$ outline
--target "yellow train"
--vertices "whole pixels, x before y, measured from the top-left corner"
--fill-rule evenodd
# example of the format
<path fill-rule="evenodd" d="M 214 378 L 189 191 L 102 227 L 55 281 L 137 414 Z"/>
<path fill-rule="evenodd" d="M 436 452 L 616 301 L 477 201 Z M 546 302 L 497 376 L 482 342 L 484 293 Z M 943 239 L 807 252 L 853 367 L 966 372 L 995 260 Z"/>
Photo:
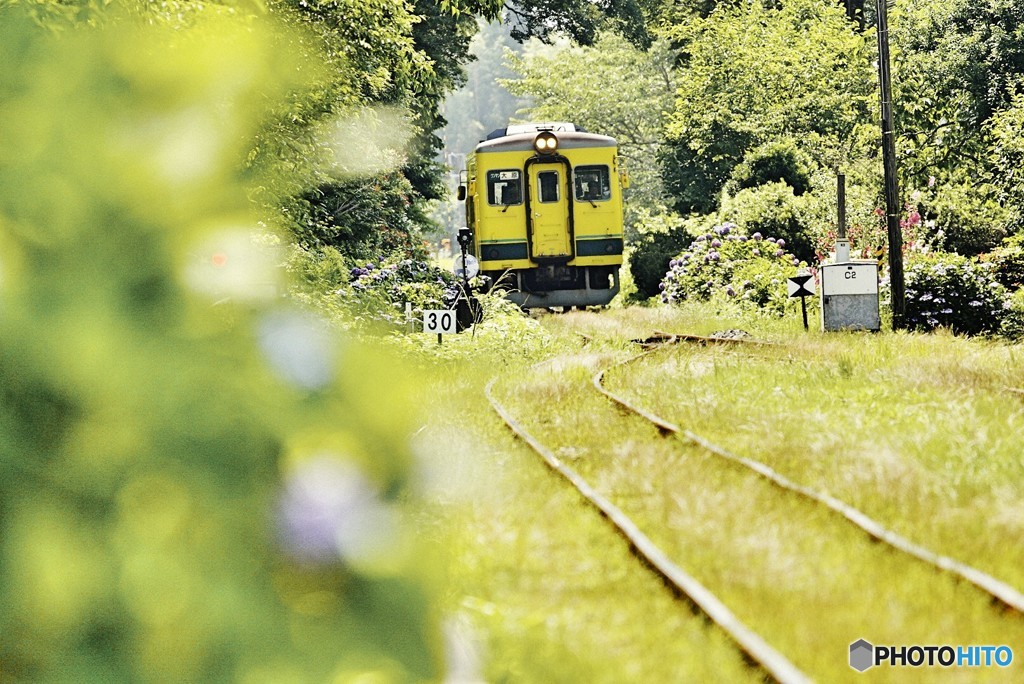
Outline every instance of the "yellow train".
<path fill-rule="evenodd" d="M 472 233 L 472 250 L 480 264 L 480 272 L 506 291 L 508 299 L 525 308 L 606 306 L 618 292 L 623 246 L 623 187 L 629 187 L 620 166 L 615 139 L 585 132 L 568 123 L 535 123 L 515 125 L 493 132 L 467 156 L 458 198 L 466 201 L 466 222 Z"/>

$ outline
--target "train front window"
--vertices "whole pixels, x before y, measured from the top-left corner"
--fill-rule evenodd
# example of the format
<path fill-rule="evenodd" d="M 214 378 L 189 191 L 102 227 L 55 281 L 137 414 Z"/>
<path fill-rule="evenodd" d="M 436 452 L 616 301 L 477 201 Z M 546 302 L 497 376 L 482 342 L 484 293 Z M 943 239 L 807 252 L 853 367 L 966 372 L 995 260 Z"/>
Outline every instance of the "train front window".
<path fill-rule="evenodd" d="M 492 206 L 506 206 L 522 204 L 522 188 L 521 171 L 513 169 L 511 170 L 493 170 L 487 172 L 487 191 L 488 203 Z"/>
<path fill-rule="evenodd" d="M 551 203 L 559 201 L 559 173 L 556 171 L 543 171 L 538 174 L 539 196 L 539 201 L 543 203 Z"/>
<path fill-rule="evenodd" d="M 590 166 L 579 166 L 574 170 L 575 188 L 575 197 L 577 201 L 605 201 L 610 199 L 611 195 L 609 167 L 602 165 L 592 165 Z"/>

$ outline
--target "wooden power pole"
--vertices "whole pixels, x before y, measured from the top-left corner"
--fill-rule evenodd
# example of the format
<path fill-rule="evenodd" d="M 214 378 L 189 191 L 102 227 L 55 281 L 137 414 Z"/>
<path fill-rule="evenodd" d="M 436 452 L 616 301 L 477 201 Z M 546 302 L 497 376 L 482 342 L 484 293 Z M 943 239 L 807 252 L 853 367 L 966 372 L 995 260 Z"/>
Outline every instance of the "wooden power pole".
<path fill-rule="evenodd" d="M 905 289 L 902 248 L 903 242 L 901 227 L 899 221 L 900 209 L 897 178 L 897 170 L 892 103 L 888 28 L 887 23 L 887 0 L 876 0 L 878 46 L 879 50 L 878 64 L 880 81 L 882 145 L 884 176 L 889 269 L 894 330 L 905 326 Z"/>

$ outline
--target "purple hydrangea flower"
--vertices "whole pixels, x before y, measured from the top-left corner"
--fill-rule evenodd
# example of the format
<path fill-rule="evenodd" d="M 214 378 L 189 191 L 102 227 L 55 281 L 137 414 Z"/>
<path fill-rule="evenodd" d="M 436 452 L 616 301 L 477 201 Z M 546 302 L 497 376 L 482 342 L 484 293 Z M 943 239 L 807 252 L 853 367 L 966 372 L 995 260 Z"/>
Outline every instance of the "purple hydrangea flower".
<path fill-rule="evenodd" d="M 374 486 L 355 465 L 325 453 L 298 465 L 290 475 L 278 503 L 277 514 L 282 543 L 291 554 L 303 560 L 318 562 L 328 562 L 339 559 L 354 561 L 367 560 L 389 550 L 396 540 L 397 522 L 395 515 L 380 499 Z"/>
<path fill-rule="evenodd" d="M 780 257 L 784 256 L 785 252 L 781 249 L 777 249 L 775 252 L 775 257 Z"/>
<path fill-rule="evenodd" d="M 721 247 L 722 243 L 719 239 L 716 239 L 712 240 L 711 245 L 713 248 L 717 248 Z"/>
<path fill-rule="evenodd" d="M 780 238 L 776 242 L 777 246 L 781 248 L 785 247 L 786 244 L 784 240 Z"/>
<path fill-rule="evenodd" d="M 759 241 L 763 239 L 762 235 L 760 232 L 756 232 L 751 236 L 755 241 Z"/>

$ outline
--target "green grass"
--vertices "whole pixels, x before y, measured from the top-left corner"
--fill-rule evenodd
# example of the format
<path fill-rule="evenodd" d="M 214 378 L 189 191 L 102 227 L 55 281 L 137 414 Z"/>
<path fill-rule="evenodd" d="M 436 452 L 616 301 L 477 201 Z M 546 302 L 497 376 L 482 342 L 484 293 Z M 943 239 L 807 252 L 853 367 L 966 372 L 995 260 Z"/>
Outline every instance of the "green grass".
<path fill-rule="evenodd" d="M 615 409 L 589 385 L 593 373 L 637 351 L 626 340 L 660 330 L 705 334 L 736 327 L 783 344 L 765 351 L 678 346 L 609 372 L 609 387 L 737 452 L 765 461 L 796 481 L 829 491 L 931 549 L 957 557 L 1021 588 L 1024 532 L 1020 439 L 1024 402 L 1000 388 L 1005 384 L 1024 386 L 1020 347 L 948 336 L 805 334 L 799 321 L 742 318 L 701 308 L 652 307 L 542 317 L 545 338 L 526 355 L 494 358 L 494 343 L 478 341 L 489 353 L 444 374 L 434 403 L 444 411 L 429 429 L 431 462 L 444 464 L 443 516 L 460 532 L 453 543 L 448 606 L 475 627 L 487 681 L 724 681 L 755 677 L 724 638 L 681 605 L 627 555 L 624 544 L 529 452 L 500 426 L 482 396 L 482 385 L 496 373 L 502 377 L 495 390 L 530 430 L 597 486 L 753 628 L 819 681 L 858 681 L 863 678 L 846 665 L 847 646 L 861 636 L 877 643 L 1008 644 L 1024 655 L 1024 618 L 1000 614 L 979 591 L 877 543 L 837 516 L 773 488 L 763 479 L 674 439 L 658 438 L 653 429 Z M 1018 661 L 1012 668 L 961 672 L 973 679 L 1020 680 Z M 906 679 L 907 671 L 874 670 L 871 679 Z M 956 673 L 919 670 L 911 674 L 918 679 L 947 679 Z M 534 372 L 531 363 L 545 356 L 559 359 Z"/>
<path fill-rule="evenodd" d="M 446 386 L 447 401 L 433 423 L 419 436 L 420 450 L 431 463 L 433 488 L 426 495 L 440 503 L 433 514 L 444 521 L 437 537 L 446 544 L 450 563 L 446 609 L 470 626 L 481 679 L 491 682 L 646 682 L 711 681 L 722 677 L 737 682 L 758 680 L 724 636 L 675 600 L 663 584 L 635 560 L 607 522 L 550 473 L 539 458 L 502 426 L 482 399 L 482 386 L 491 367 L 480 363 Z M 505 377 L 524 377 L 528 364 L 507 367 Z"/>
<path fill-rule="evenodd" d="M 608 380 L 663 417 L 686 426 L 737 453 L 759 459 L 801 483 L 834 494 L 924 546 L 972 564 L 1020 588 L 1024 586 L 1024 468 L 1020 438 L 1024 437 L 1024 402 L 1003 388 L 1019 380 L 1021 369 L 1011 358 L 1012 347 L 946 336 L 892 335 L 839 337 L 797 342 L 795 346 L 753 353 L 744 350 L 675 348 L 615 371 Z"/>

